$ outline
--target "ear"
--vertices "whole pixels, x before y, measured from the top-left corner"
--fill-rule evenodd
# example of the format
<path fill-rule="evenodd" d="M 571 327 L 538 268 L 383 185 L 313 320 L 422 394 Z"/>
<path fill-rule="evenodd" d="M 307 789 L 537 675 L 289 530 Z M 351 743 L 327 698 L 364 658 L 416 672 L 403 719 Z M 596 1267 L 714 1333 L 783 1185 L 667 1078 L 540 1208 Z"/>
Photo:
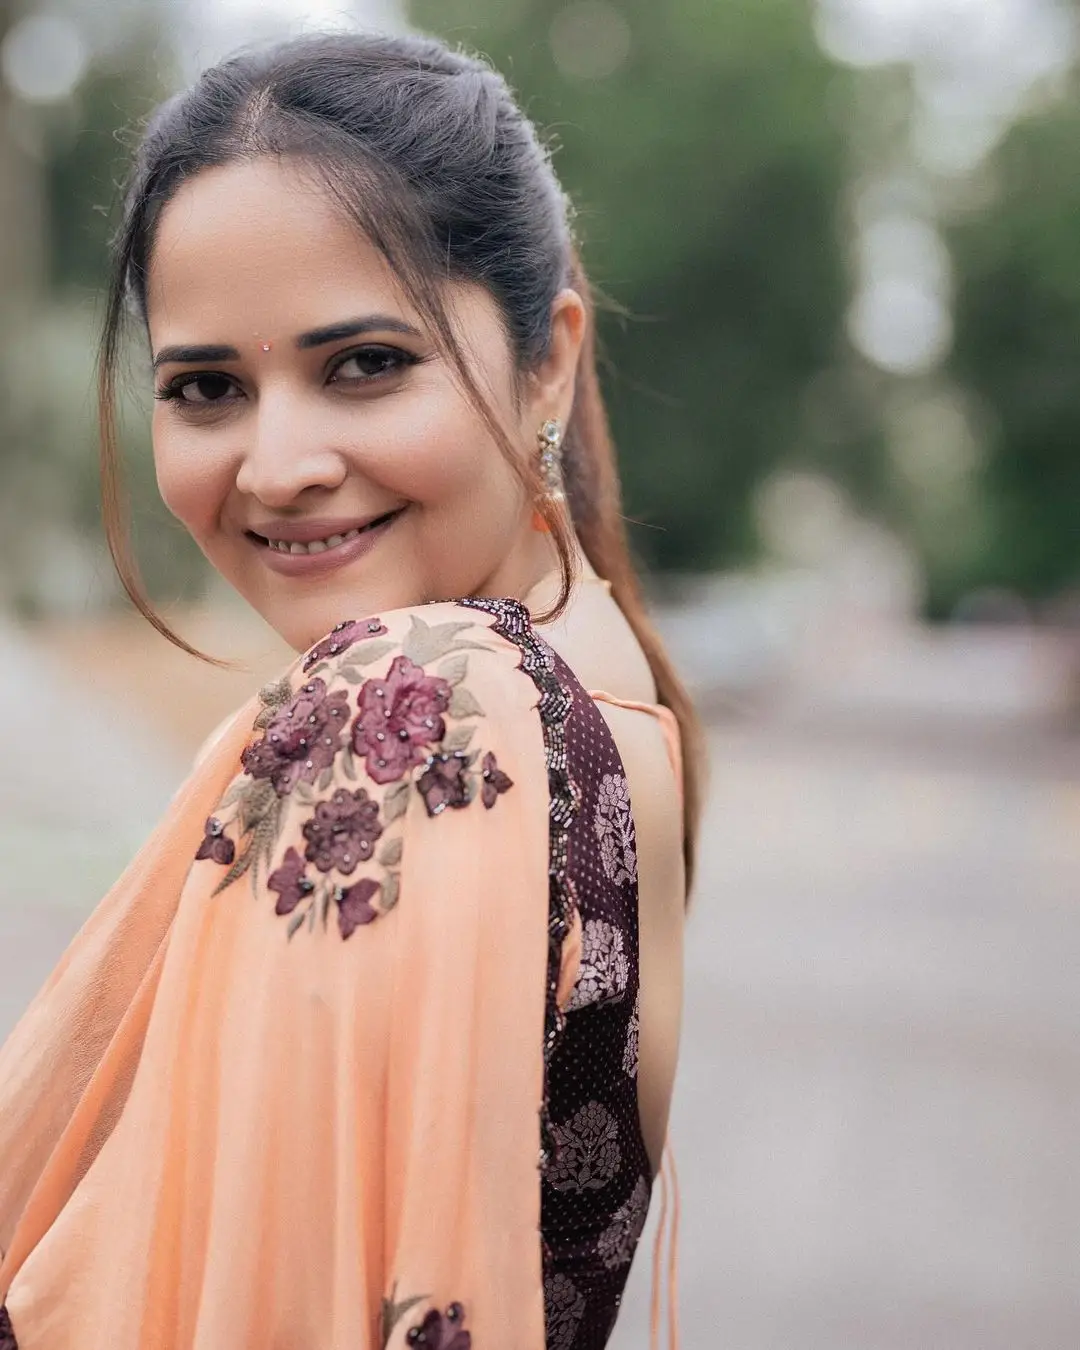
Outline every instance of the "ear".
<path fill-rule="evenodd" d="M 546 419 L 557 418 L 566 426 L 572 409 L 579 358 L 586 331 L 587 314 L 584 302 L 578 293 L 571 289 L 563 289 L 552 302 L 551 336 L 548 353 L 529 377 L 525 412 L 531 426 L 539 427 Z"/>

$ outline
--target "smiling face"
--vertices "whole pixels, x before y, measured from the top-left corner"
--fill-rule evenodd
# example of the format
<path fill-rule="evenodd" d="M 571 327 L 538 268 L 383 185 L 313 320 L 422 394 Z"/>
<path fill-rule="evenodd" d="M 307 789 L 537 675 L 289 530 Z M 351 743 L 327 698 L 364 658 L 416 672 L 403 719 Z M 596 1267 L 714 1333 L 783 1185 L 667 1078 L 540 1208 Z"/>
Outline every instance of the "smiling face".
<path fill-rule="evenodd" d="M 183 185 L 161 215 L 149 271 L 146 314 L 155 364 L 154 456 L 161 496 L 213 565 L 293 647 L 303 650 L 339 621 L 434 599 L 475 594 L 522 596 L 554 566 L 548 537 L 529 529 L 531 502 L 479 411 L 470 402 L 383 258 L 295 167 L 267 159 L 204 171 Z M 583 318 L 579 298 L 565 291 L 554 306 L 551 350 L 542 367 L 524 377 L 517 371 L 495 302 L 481 287 L 448 285 L 444 298 L 471 372 L 522 457 L 535 452 L 537 427 L 548 417 L 569 418 Z"/>

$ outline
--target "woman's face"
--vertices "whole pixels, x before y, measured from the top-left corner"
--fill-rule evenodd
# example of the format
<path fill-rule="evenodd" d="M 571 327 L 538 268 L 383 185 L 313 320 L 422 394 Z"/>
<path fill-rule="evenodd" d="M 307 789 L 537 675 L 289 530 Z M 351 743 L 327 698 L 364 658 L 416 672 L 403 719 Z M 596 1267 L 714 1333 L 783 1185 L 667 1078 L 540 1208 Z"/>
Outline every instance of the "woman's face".
<path fill-rule="evenodd" d="M 291 645 L 302 650 L 342 619 L 466 593 L 523 595 L 553 565 L 549 540 L 528 527 L 532 506 L 481 416 L 473 408 L 383 259 L 297 168 L 267 160 L 204 171 L 182 187 L 161 216 L 150 269 L 147 308 L 158 399 L 152 427 L 156 470 L 162 497 L 214 566 Z M 528 455 L 543 419 L 569 416 L 582 323 L 580 301 L 568 291 L 556 303 L 552 352 L 542 369 L 520 382 L 495 303 L 481 287 L 452 286 L 446 301 L 473 375 L 513 441 Z"/>

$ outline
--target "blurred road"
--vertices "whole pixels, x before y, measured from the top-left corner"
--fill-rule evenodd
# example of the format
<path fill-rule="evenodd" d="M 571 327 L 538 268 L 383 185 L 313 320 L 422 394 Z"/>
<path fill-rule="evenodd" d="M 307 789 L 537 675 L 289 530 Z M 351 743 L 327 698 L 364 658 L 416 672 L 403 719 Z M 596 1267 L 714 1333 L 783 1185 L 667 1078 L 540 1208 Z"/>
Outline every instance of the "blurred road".
<path fill-rule="evenodd" d="M 704 834 L 703 873 L 691 929 L 686 1032 L 673 1132 L 683 1185 L 681 1307 L 685 1350 L 1077 1350 L 1080 1331 L 1080 746 L 1034 719 L 964 716 L 959 699 L 932 717 L 914 706 L 894 713 L 764 713 L 712 729 L 714 782 Z M 0 1034 L 7 1031 L 80 919 L 77 905 L 36 895 L 31 906 L 9 875 L 0 892 L 0 940 L 6 974 L 0 992 Z M 643 1350 L 647 1344 L 648 1250 L 642 1249 L 614 1344 L 615 1350 Z"/>
<path fill-rule="evenodd" d="M 687 1021 L 672 1133 L 683 1182 L 681 1301 L 685 1350 L 1018 1350 L 1074 1350 L 1080 1339 L 1080 748 L 1013 727 L 957 728 L 941 723 L 820 729 L 776 724 L 713 732 L 714 786 L 704 833 L 703 878 L 690 931 Z M 613 1348 L 640 1350 L 647 1344 L 648 1261 L 642 1249 Z"/>

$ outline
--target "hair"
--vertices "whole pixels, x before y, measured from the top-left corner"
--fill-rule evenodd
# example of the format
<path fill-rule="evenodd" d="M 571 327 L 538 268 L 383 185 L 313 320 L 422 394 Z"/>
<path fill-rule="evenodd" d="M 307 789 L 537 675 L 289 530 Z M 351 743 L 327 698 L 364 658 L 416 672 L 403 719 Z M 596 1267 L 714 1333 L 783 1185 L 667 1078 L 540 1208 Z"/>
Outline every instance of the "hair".
<path fill-rule="evenodd" d="M 610 588 L 652 667 L 660 701 L 679 720 L 684 754 L 685 855 L 690 889 L 703 788 L 705 747 L 692 704 L 647 613 L 625 533 L 615 455 L 596 369 L 594 299 L 572 237 L 569 205 L 543 146 L 501 77 L 483 61 L 428 38 L 336 34 L 300 39 L 242 53 L 205 71 L 193 87 L 163 104 L 151 117 L 134 157 L 113 255 L 99 365 L 102 499 L 106 537 L 121 583 L 137 609 L 162 635 L 192 655 L 212 661 L 169 628 L 148 599 L 135 559 L 125 513 L 116 412 L 118 373 L 126 317 L 132 309 L 145 326 L 148 271 L 161 212 L 184 183 L 205 169 L 267 156 L 286 157 L 319 185 L 385 258 L 456 376 L 546 520 L 563 577 L 559 597 L 545 619 L 557 617 L 570 599 L 576 575 L 577 544 Z M 553 300 L 565 286 L 577 291 L 587 308 L 587 328 L 563 450 L 569 514 L 541 491 L 538 463 L 523 460 L 478 388 L 452 328 L 444 297 L 446 281 L 478 283 L 495 299 L 519 373 L 535 368 L 549 349 Z"/>

